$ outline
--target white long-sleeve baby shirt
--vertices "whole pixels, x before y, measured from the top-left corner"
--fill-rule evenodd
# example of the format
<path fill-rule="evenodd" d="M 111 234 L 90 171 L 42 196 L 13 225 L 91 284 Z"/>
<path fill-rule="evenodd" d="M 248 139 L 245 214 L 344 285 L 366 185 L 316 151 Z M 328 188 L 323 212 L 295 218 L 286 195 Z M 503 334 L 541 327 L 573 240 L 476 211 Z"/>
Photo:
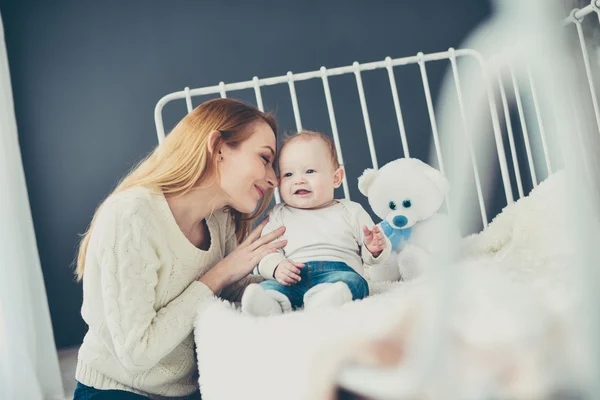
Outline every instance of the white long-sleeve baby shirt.
<path fill-rule="evenodd" d="M 362 275 L 363 271 L 363 264 L 376 265 L 384 262 L 390 254 L 391 246 L 386 237 L 386 247 L 378 257 L 374 257 L 365 246 L 362 227 L 366 226 L 371 230 L 374 225 L 372 219 L 360 204 L 347 200 L 338 200 L 330 206 L 320 209 L 303 209 L 295 208 L 283 203 L 276 205 L 270 214 L 269 222 L 263 230 L 263 236 L 281 226 L 286 226 L 286 231 L 280 239 L 288 239 L 285 247 L 276 253 L 271 254 L 263 258 L 259 264 L 258 271 L 262 276 L 268 279 L 273 279 L 273 274 L 278 264 L 285 259 L 304 263 L 312 261 L 334 261 L 343 262 Z"/>

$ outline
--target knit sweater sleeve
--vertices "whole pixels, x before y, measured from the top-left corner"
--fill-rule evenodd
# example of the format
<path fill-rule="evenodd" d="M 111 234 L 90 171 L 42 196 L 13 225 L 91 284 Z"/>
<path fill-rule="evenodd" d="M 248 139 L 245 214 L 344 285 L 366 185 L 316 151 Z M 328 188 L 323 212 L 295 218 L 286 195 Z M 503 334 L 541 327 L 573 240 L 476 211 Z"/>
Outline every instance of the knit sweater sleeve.
<path fill-rule="evenodd" d="M 126 202 L 116 202 L 105 204 L 98 216 L 93 232 L 94 236 L 95 253 L 98 258 L 104 306 L 104 320 L 117 357 L 124 367 L 133 373 L 146 371 L 171 352 L 191 333 L 195 317 L 200 304 L 213 296 L 212 291 L 201 282 L 194 281 L 176 297 L 165 306 L 159 309 L 155 308 L 156 296 L 155 291 L 158 281 L 158 273 L 161 267 L 159 251 L 166 246 L 161 241 L 160 231 L 153 222 L 152 210 L 141 200 Z"/>

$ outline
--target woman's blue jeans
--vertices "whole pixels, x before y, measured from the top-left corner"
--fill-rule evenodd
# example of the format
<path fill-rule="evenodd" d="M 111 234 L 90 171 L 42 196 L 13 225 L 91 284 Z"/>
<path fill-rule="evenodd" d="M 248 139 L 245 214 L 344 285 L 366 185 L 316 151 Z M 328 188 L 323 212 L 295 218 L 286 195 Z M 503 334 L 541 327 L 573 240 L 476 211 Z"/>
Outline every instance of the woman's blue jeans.
<path fill-rule="evenodd" d="M 145 396 L 130 392 L 119 390 L 102 390 L 87 386 L 78 382 L 74 394 L 74 400 L 149 400 L 149 398 Z M 200 392 L 198 391 L 190 395 L 178 399 L 182 400 L 201 400 Z"/>

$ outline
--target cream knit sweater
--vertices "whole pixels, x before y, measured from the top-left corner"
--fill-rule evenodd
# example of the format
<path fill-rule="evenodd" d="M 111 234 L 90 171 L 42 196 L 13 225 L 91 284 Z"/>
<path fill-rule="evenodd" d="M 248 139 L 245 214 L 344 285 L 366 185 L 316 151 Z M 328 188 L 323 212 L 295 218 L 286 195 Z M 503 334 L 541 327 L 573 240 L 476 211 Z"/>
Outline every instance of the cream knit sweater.
<path fill-rule="evenodd" d="M 82 316 L 89 328 L 79 351 L 76 378 L 80 383 L 100 389 L 113 389 L 126 390 L 155 398 L 184 396 L 196 391 L 198 379 L 192 331 L 195 318 L 215 297 L 210 288 L 196 280 L 238 246 L 230 214 L 222 210 L 216 211 L 206 220 L 211 239 L 209 250 L 203 251 L 191 244 L 179 228 L 163 195 L 146 188 L 133 188 L 111 196 L 100 210 L 90 237 L 83 283 Z M 262 280 L 262 277 L 251 276 L 225 289 L 221 296 L 232 301 L 239 301 L 244 288 L 251 282 Z"/>

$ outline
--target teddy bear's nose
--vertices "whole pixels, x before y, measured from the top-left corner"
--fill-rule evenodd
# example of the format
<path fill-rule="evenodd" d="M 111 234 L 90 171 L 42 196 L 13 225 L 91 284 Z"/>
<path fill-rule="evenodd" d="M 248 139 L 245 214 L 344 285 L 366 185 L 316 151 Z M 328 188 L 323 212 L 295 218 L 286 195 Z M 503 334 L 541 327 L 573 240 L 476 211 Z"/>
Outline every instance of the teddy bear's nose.
<path fill-rule="evenodd" d="M 408 223 L 408 219 L 404 216 L 402 215 L 398 215 L 393 218 L 393 224 L 400 228 L 404 226 Z"/>

